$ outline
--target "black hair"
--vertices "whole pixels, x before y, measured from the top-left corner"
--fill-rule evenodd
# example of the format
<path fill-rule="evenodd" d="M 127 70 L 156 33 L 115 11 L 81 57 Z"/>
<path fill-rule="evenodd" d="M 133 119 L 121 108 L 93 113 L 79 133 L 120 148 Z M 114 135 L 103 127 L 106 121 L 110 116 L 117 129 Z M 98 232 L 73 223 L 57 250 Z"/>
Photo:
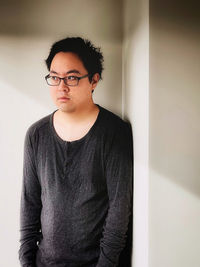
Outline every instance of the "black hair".
<path fill-rule="evenodd" d="M 60 52 L 72 52 L 76 54 L 80 59 L 87 70 L 89 74 L 89 81 L 91 82 L 94 74 L 97 73 L 100 75 L 100 79 L 102 79 L 103 64 L 104 58 L 103 60 L 103 55 L 99 47 L 95 47 L 89 40 L 81 38 L 82 37 L 68 37 L 66 38 L 61 40 L 54 43 L 51 48 L 48 56 L 46 60 L 45 60 L 48 70 L 50 70 L 50 66 L 53 59 L 56 54 Z"/>

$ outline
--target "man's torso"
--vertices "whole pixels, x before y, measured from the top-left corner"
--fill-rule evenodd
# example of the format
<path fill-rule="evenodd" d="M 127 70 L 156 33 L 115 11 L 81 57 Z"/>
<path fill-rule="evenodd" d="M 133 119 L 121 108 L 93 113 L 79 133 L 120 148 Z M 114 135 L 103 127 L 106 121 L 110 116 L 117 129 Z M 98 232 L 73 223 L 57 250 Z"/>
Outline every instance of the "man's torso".
<path fill-rule="evenodd" d="M 41 195 L 42 207 L 40 221 L 41 219 L 41 237 L 38 246 L 37 258 L 36 259 L 37 267 L 65 267 L 64 263 L 69 267 L 88 266 L 92 267 L 98 259 L 100 247 L 100 242 L 103 232 L 103 228 L 109 205 L 105 172 L 105 158 L 109 152 L 111 144 L 118 127 L 124 124 L 121 119 L 112 113 L 100 107 L 100 111 L 95 122 L 86 135 L 79 139 L 74 141 L 64 141 L 55 130 L 53 123 L 53 113 L 33 125 L 34 131 L 32 138 L 34 145 L 34 153 L 37 169 L 37 173 L 41 188 Z"/>

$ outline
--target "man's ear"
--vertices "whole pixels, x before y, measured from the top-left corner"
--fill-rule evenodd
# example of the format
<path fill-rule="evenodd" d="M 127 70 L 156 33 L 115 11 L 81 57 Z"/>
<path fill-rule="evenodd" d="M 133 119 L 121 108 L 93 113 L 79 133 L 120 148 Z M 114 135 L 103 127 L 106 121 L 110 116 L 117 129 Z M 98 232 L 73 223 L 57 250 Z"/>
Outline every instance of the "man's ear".
<path fill-rule="evenodd" d="M 93 89 L 97 86 L 98 80 L 99 82 L 100 77 L 99 73 L 95 73 L 92 78 L 91 85 L 92 83 L 92 87 Z"/>

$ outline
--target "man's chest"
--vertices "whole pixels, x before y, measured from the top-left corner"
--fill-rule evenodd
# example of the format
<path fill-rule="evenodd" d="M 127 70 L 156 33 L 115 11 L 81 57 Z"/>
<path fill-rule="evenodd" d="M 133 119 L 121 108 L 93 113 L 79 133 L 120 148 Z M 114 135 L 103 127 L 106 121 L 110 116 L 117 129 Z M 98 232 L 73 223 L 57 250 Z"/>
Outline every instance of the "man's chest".
<path fill-rule="evenodd" d="M 38 176 L 42 187 L 43 193 L 54 192 L 73 192 L 86 191 L 90 194 L 97 193 L 102 190 L 104 190 L 105 178 L 104 171 L 104 167 L 103 148 L 98 141 L 98 138 L 92 138 L 86 141 L 80 142 L 64 142 L 61 144 L 49 138 L 49 141 L 44 144 L 40 144 L 37 155 Z"/>

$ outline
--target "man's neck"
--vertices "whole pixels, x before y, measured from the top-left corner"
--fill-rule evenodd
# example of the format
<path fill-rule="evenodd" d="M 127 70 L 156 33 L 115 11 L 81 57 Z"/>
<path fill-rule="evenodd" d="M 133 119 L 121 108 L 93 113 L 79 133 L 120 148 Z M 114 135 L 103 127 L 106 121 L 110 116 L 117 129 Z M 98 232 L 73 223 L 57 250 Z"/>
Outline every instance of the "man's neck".
<path fill-rule="evenodd" d="M 99 110 L 98 106 L 96 104 L 92 103 L 83 108 L 75 111 L 73 112 L 66 112 L 60 109 L 56 112 L 57 114 L 55 116 L 59 124 L 68 125 L 74 125 L 86 122 L 95 116 L 95 114 L 97 115 Z"/>

